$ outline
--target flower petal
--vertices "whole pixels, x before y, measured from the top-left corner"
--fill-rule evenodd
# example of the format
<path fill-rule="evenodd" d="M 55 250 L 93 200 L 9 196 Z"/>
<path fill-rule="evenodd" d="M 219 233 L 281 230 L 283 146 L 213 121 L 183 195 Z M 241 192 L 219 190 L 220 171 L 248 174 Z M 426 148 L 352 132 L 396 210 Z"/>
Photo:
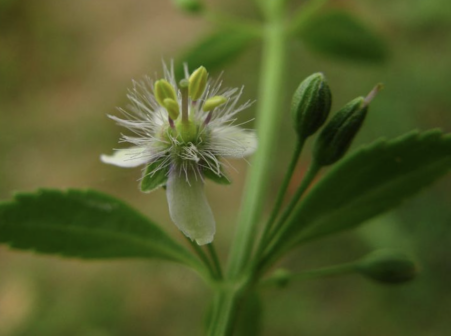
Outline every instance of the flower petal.
<path fill-rule="evenodd" d="M 189 238 L 196 241 L 198 245 L 204 245 L 212 242 L 216 229 L 215 220 L 211 209 L 207 201 L 204 191 L 204 183 L 200 176 L 195 176 L 194 173 L 189 173 L 187 177 L 184 172 L 180 173 L 175 168 L 169 175 L 166 191 L 170 214 L 171 218 L 178 228 Z"/>
<path fill-rule="evenodd" d="M 126 168 L 130 168 L 139 166 L 148 162 L 150 158 L 145 147 L 133 147 L 126 149 L 119 149 L 114 152 L 112 156 L 105 155 L 101 155 L 100 159 L 104 163 Z"/>
<path fill-rule="evenodd" d="M 211 147 L 216 154 L 223 157 L 236 158 L 242 158 L 253 154 L 257 148 L 257 138 L 255 132 L 247 130 L 245 130 L 235 126 L 224 126 L 216 129 L 212 132 Z"/>

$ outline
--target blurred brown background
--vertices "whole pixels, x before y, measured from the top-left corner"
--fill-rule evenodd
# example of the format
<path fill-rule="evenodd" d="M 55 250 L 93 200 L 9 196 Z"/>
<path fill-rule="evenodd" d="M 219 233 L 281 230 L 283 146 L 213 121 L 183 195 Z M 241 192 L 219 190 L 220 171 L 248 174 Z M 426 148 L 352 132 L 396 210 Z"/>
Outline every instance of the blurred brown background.
<path fill-rule="evenodd" d="M 182 14 L 167 0 L 63 1 L 0 0 L 0 199 L 7 200 L 15 191 L 32 191 L 38 188 L 94 188 L 122 198 L 148 215 L 175 236 L 181 237 L 169 219 L 164 192 L 160 190 L 149 195 L 138 192 L 139 169 L 126 170 L 101 164 L 98 156 L 116 147 L 120 130 L 106 115 L 115 113 L 115 106 L 126 106 L 125 94 L 133 79 L 161 73 L 161 59 L 170 60 L 211 30 L 212 26 L 199 18 Z M 450 253 L 451 233 L 451 181 L 448 177 L 398 210 L 378 218 L 357 231 L 320 241 L 290 255 L 285 264 L 295 270 L 348 261 L 378 247 L 399 247 L 416 255 L 423 265 L 422 275 L 412 283 L 401 287 L 383 287 L 353 276 L 296 284 L 283 291 L 264 291 L 265 309 L 264 335 L 355 336 L 425 335 L 434 336 L 446 335 L 451 325 Z M 8 250 L 3 245 L 0 249 L 0 336 L 201 335 L 204 310 L 208 303 L 209 292 L 190 270 L 156 261 L 83 262 Z M 451 132 L 451 6 L 448 0 L 356 0 L 333 2 L 360 17 L 386 38 L 390 49 L 390 59 L 383 64 L 358 64 L 333 60 L 311 53 L 300 43 L 291 43 L 284 101 L 288 105 L 293 89 L 306 75 L 322 70 L 327 76 L 334 93 L 334 108 L 338 107 L 356 96 L 366 94 L 375 83 L 383 82 L 386 88 L 373 103 L 369 117 L 356 143 L 368 142 L 382 136 L 396 136 L 415 128 L 424 130 L 435 126 Z M 217 243 L 221 257 L 225 257 L 231 241 L 247 163 L 238 161 L 233 163 L 239 172 L 230 171 L 235 184 L 229 187 L 208 184 L 207 192 L 218 222 Z M 245 99 L 256 99 L 261 46 L 255 42 L 243 55 L 225 67 L 224 81 L 227 86 L 246 86 Z M 274 160 L 275 176 L 272 190 L 276 192 L 293 145 L 289 113 L 287 117 L 280 135 L 280 154 Z M 207 1 L 210 7 L 244 16 L 257 17 L 251 1 Z M 255 109 L 251 109 L 239 117 L 246 120 L 254 117 Z M 303 1 L 292 1 L 294 8 Z"/>

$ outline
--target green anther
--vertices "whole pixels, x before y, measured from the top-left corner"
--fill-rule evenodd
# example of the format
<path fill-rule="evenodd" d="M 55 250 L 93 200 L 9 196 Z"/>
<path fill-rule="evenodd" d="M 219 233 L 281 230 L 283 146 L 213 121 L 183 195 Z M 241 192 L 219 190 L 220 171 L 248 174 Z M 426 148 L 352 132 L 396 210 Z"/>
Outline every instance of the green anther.
<path fill-rule="evenodd" d="M 179 105 L 178 105 L 177 101 L 174 100 L 170 98 L 166 98 L 165 100 L 164 98 L 164 106 L 167 110 L 169 115 L 172 120 L 176 120 L 178 118 L 180 111 Z"/>
<path fill-rule="evenodd" d="M 165 107 L 164 100 L 168 98 L 177 101 L 177 96 L 174 88 L 167 80 L 163 79 L 156 81 L 154 88 L 154 93 L 157 101 L 161 106 Z"/>
<path fill-rule="evenodd" d="M 206 67 L 201 66 L 196 70 L 192 73 L 189 79 L 189 94 L 190 98 L 194 101 L 199 99 L 201 97 L 205 90 L 207 83 L 208 74 L 206 69 L 204 68 Z"/>
<path fill-rule="evenodd" d="M 227 102 L 227 98 L 223 96 L 215 96 L 210 98 L 205 101 L 203 107 L 203 111 L 208 112 L 214 110 L 215 108 L 220 106 L 226 103 Z"/>

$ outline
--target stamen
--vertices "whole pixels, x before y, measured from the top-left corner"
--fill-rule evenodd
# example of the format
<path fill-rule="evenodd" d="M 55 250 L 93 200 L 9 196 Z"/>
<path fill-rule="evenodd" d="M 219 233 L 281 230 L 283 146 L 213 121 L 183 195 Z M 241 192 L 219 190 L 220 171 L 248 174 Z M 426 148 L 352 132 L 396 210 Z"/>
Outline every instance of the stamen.
<path fill-rule="evenodd" d="M 207 115 L 207 116 L 204 122 L 204 125 L 209 125 L 207 124 L 211 121 L 212 115 L 212 111 L 210 111 Z"/>
<path fill-rule="evenodd" d="M 168 121 L 171 128 L 174 129 L 175 127 L 174 122 L 168 114 Z"/>
<path fill-rule="evenodd" d="M 179 85 L 182 95 L 182 123 L 188 123 L 189 121 L 189 117 L 188 112 L 189 114 L 188 99 L 188 88 L 189 84 L 188 80 L 184 79 L 180 81 Z"/>

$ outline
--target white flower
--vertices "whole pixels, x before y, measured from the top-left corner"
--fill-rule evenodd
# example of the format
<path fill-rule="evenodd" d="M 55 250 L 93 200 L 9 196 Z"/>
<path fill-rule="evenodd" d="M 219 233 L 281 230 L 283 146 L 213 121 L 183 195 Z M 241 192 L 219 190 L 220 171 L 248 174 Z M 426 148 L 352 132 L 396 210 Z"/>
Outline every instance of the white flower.
<path fill-rule="evenodd" d="M 220 81 L 207 80 L 208 74 L 202 66 L 190 75 L 185 66 L 185 79 L 177 84 L 174 74 L 173 65 L 169 68 L 164 64 L 164 79 L 154 82 L 148 78 L 140 82 L 133 82 L 134 86 L 127 96 L 131 103 L 127 111 L 120 109 L 125 118 L 109 116 L 120 125 L 129 129 L 134 135 L 122 135 L 121 142 L 131 143 L 132 147 L 125 149 L 117 149 L 112 156 L 102 155 L 101 160 L 105 163 L 127 168 L 145 165 L 141 186 L 141 190 L 148 192 L 165 185 L 171 219 L 184 234 L 201 245 L 211 243 L 215 233 L 215 220 L 204 193 L 204 182 L 206 177 L 223 180 L 227 179 L 223 174 L 224 158 L 242 158 L 251 154 L 256 150 L 257 142 L 255 132 L 233 125 L 237 114 L 249 106 L 250 102 L 239 105 L 238 102 L 243 89 L 222 89 Z"/>

